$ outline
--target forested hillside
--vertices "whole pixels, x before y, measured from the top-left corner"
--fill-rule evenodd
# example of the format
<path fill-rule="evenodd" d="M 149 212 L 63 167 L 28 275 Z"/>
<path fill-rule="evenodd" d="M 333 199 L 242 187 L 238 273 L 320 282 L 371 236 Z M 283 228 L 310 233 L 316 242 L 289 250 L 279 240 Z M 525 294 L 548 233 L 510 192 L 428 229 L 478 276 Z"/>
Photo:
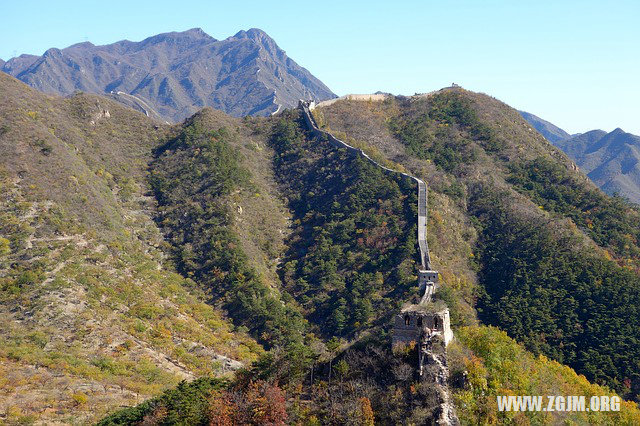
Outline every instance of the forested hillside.
<path fill-rule="evenodd" d="M 137 407 L 119 412 L 103 420 L 104 425 L 146 421 L 161 418 L 170 423 L 181 412 L 192 423 L 218 422 L 260 424 L 266 421 L 311 424 L 391 424 L 406 421 L 422 425 L 437 417 L 437 400 L 430 371 L 422 378 L 415 377 L 415 352 L 391 352 L 388 321 L 400 302 L 417 296 L 411 277 L 416 260 L 415 229 L 410 218 L 415 216 L 415 189 L 384 175 L 367 163 L 306 135 L 296 113 L 286 113 L 271 124 L 270 145 L 276 184 L 291 212 L 291 230 L 284 239 L 286 249 L 278 270 L 283 282 L 276 294 L 283 300 L 282 308 L 301 313 L 306 319 L 299 328 L 294 322 L 266 320 L 265 324 L 279 324 L 286 333 L 274 335 L 259 328 L 251 329 L 272 343 L 271 352 L 231 382 L 194 382 Z M 471 423 L 497 421 L 555 421 L 557 414 L 526 413 L 517 415 L 496 412 L 495 394 L 525 393 L 612 394 L 609 390 L 588 383 L 568 368 L 530 354 L 495 328 L 471 326 L 460 330 L 462 338 L 449 349 L 454 397 L 462 420 Z M 241 132 L 214 130 L 220 124 L 230 124 L 207 112 L 188 123 L 179 137 L 162 148 L 156 164 L 175 164 L 174 179 L 156 187 L 171 188 L 170 194 L 195 191 L 188 199 L 200 200 L 200 194 L 208 194 L 210 175 L 197 169 L 225 158 L 225 165 L 215 169 L 235 177 L 229 191 L 242 193 L 258 181 L 242 152 Z M 474 273 L 470 265 L 467 270 L 454 273 L 446 267 L 442 274 L 451 280 L 439 293 L 456 308 L 456 324 L 476 323 L 466 302 L 456 300 L 470 291 L 464 277 Z M 434 207 L 434 216 L 440 215 L 430 242 L 449 253 L 455 239 L 440 227 L 448 220 L 465 220 L 450 213 L 455 205 L 443 203 L 448 207 Z M 633 404 L 626 404 L 622 413 L 612 415 L 572 413 L 565 418 L 575 421 L 632 421 L 639 415 Z M 210 218 L 194 221 L 190 214 L 183 216 L 187 222 L 213 223 L 213 215 L 233 224 L 239 209 L 216 214 L 214 209 L 198 208 Z M 222 291 L 222 301 L 231 299 L 223 270 L 216 280 L 207 281 L 213 293 Z M 229 311 L 237 322 L 253 316 L 253 307 Z M 244 123 L 254 128 L 253 136 L 266 130 L 263 122 Z M 451 255 L 442 262 L 453 266 L 460 260 Z M 221 259 L 216 248 L 210 248 L 214 264 Z M 219 193 L 212 204 L 223 203 L 224 196 Z M 301 330 L 305 345 L 295 344 Z M 260 307 L 262 298 L 253 296 L 254 305 Z M 475 258 L 467 251 L 465 261 Z M 260 392 L 271 396 L 260 400 Z M 187 204 L 184 197 L 176 206 Z M 241 216 L 252 213 L 243 208 Z M 276 317 L 280 307 L 269 314 Z M 182 187 L 182 178 L 191 183 Z"/>
<path fill-rule="evenodd" d="M 348 342 L 340 337 L 353 339 L 357 332 L 387 326 L 388 319 L 404 301 L 414 297 L 415 230 L 416 194 L 407 182 L 396 182 L 371 165 L 334 149 L 328 143 L 309 139 L 301 128 L 297 113 L 288 113 L 276 122 L 268 123 L 269 147 L 260 147 L 272 153 L 274 177 L 278 194 L 270 193 L 269 184 L 255 174 L 256 167 L 241 153 L 247 135 L 259 133 L 265 123 L 245 121 L 244 125 L 255 131 L 238 129 L 238 123 L 211 111 L 204 111 L 185 124 L 179 135 L 160 148 L 152 167 L 151 180 L 160 204 L 160 221 L 172 246 L 179 270 L 195 279 L 210 293 L 215 304 L 220 304 L 237 324 L 245 327 L 271 351 L 247 375 L 249 381 L 236 384 L 231 388 L 245 396 L 260 379 L 283 385 L 288 397 L 309 408 L 289 415 L 302 421 L 348 421 L 359 399 L 366 398 L 367 404 L 385 404 L 389 396 L 384 377 L 363 394 L 367 372 L 363 368 L 348 376 L 349 365 L 343 360 L 338 373 L 332 371 L 333 359 Z M 283 241 L 285 246 L 278 270 L 281 283 L 270 282 L 251 266 L 239 233 L 237 221 L 245 215 L 262 215 L 269 197 L 283 197 L 289 212 L 270 211 L 269 220 L 275 225 L 278 215 L 289 214 L 291 225 Z M 340 392 L 346 395 L 346 401 L 335 401 L 332 393 L 316 392 L 314 386 L 336 386 L 325 380 L 339 374 Z M 434 404 L 406 393 L 414 403 L 396 407 L 391 415 L 396 419 L 411 416 L 414 404 Z M 389 347 L 373 357 L 382 370 L 392 359 Z M 268 198 L 252 208 L 246 204 L 247 198 Z M 232 193 L 245 207 L 230 210 Z M 433 414 L 433 405 L 426 414 L 416 414 L 427 418 Z M 375 346 L 389 346 L 376 340 Z M 408 364 L 403 371 L 412 371 Z"/>
<path fill-rule="evenodd" d="M 618 194 L 637 204 L 640 204 L 640 136 L 633 135 L 618 128 L 608 133 L 601 130 L 594 130 L 562 140 L 556 141 L 555 144 L 570 156 L 587 176 L 604 191 L 609 194 Z"/>
<path fill-rule="evenodd" d="M 537 134 L 530 132 L 527 124 L 515 111 L 491 98 L 458 89 L 446 89 L 425 98 L 393 99 L 378 103 L 338 102 L 317 112 L 331 129 L 344 132 L 358 139 L 370 140 L 391 159 L 402 164 L 432 184 L 430 188 L 455 202 L 455 208 L 472 226 L 478 239 L 471 241 L 473 253 L 465 263 L 463 258 L 456 266 L 477 271 L 477 310 L 480 321 L 500 327 L 535 354 L 543 354 L 571 366 L 591 380 L 610 386 L 630 398 L 635 398 L 640 390 L 640 382 L 635 364 L 640 348 L 637 307 L 640 288 L 638 269 L 639 210 L 620 199 L 605 195 L 573 168 L 567 157 Z M 448 262 L 435 258 L 441 269 L 448 268 Z M 438 206 L 431 202 L 435 214 L 439 216 Z"/>
<path fill-rule="evenodd" d="M 78 95 L 65 100 L 41 95 L 6 75 L 0 82 L 11 100 L 0 107 L 2 181 L 0 259 L 0 344 L 0 413 L 7 422 L 87 422 L 102 419 L 100 424 L 430 424 L 439 414 L 433 367 L 420 378 L 416 373 L 417 354 L 412 349 L 391 351 L 390 320 L 403 303 L 417 300 L 416 189 L 410 182 L 388 176 L 374 166 L 309 135 L 296 110 L 272 117 L 237 119 L 206 108 L 178 126 L 165 126 L 102 98 Z M 468 423 L 521 422 L 638 423 L 640 416 L 634 402 L 625 403 L 621 413 L 498 413 L 495 394 L 620 394 L 631 400 L 639 393 L 633 358 L 637 356 L 638 247 L 635 209 L 596 190 L 561 153 L 528 127 L 516 111 L 493 99 L 457 89 L 421 98 L 390 98 L 384 102 L 341 101 L 315 111 L 319 123 L 386 164 L 422 177 L 430 185 L 428 238 L 433 261 L 443 280 L 435 303 L 449 305 L 456 339 L 448 348 L 452 395 L 461 421 Z"/>
<path fill-rule="evenodd" d="M 332 147 L 328 144 L 306 139 L 294 120 L 282 120 L 275 127 L 273 145 L 276 152 L 274 165 L 283 193 L 289 202 L 295 226 L 288 240 L 288 249 L 281 272 L 285 286 L 304 308 L 307 316 L 316 324 L 320 333 L 327 337 L 348 335 L 368 328 L 373 324 L 381 325 L 379 319 L 386 319 L 398 309 L 400 302 L 408 300 L 415 292 L 415 264 L 418 260 L 415 238 L 416 233 L 417 195 L 414 185 L 406 179 L 391 179 L 381 169 L 364 160 Z"/>

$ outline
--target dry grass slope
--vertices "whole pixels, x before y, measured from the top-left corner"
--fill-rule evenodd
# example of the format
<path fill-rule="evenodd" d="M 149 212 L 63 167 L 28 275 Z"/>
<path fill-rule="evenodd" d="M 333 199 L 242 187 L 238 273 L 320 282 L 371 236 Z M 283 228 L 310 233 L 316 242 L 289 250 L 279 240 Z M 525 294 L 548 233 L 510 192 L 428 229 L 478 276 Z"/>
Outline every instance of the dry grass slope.
<path fill-rule="evenodd" d="M 114 407 L 136 403 L 184 380 L 205 374 L 222 375 L 256 358 L 262 349 L 244 333 L 235 331 L 222 314 L 207 304 L 194 282 L 175 273 L 162 250 L 163 239 L 153 220 L 156 202 L 148 194 L 146 171 L 154 147 L 173 130 L 111 101 L 90 95 L 77 95 L 67 99 L 45 96 L 0 73 L 0 90 L 6 100 L 0 107 L 0 245 L 0 370 L 0 421 L 12 422 L 28 421 L 73 423 L 95 420 Z"/>

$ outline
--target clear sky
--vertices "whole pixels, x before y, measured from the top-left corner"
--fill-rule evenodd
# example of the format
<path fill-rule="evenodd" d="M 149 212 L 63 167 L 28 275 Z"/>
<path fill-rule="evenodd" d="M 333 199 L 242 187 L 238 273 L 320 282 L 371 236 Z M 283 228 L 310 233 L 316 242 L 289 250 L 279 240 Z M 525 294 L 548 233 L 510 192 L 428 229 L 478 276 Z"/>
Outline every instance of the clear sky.
<path fill-rule="evenodd" d="M 221 39 L 253 27 L 264 29 L 297 62 L 308 69 L 339 95 L 380 91 L 407 95 L 435 90 L 455 82 L 468 89 L 489 94 L 515 107 L 535 114 L 572 133 L 599 128 L 609 131 L 619 126 L 630 133 L 640 134 L 640 0 L 564 0 L 388 1 L 277 1 L 108 0 L 91 2 L 66 0 L 22 1 L 0 0 L 0 58 L 5 60 L 20 53 L 42 54 L 49 47 L 61 48 L 87 40 L 99 45 L 125 39 L 137 41 L 158 33 L 200 27 L 213 37 Z"/>

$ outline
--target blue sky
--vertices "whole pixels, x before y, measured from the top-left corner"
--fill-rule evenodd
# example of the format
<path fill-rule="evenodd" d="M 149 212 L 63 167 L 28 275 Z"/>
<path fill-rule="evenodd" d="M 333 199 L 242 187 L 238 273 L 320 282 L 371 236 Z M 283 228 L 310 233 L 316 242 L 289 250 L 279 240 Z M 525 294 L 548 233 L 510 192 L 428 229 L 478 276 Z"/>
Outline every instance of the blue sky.
<path fill-rule="evenodd" d="M 18 53 L 42 54 L 49 47 L 63 47 L 87 40 L 99 45 L 125 39 L 137 41 L 158 33 L 199 27 L 219 40 L 235 34 L 238 30 L 258 27 L 270 34 L 291 57 L 323 81 L 337 94 L 374 92 L 379 90 L 406 95 L 434 90 L 455 82 L 468 89 L 489 94 L 517 108 L 531 112 L 573 133 L 598 128 L 608 131 L 618 127 L 640 135 L 640 1 L 561 1 L 480 0 L 476 1 L 295 1 L 120 1 L 0 1 L 0 58 L 6 60 Z"/>

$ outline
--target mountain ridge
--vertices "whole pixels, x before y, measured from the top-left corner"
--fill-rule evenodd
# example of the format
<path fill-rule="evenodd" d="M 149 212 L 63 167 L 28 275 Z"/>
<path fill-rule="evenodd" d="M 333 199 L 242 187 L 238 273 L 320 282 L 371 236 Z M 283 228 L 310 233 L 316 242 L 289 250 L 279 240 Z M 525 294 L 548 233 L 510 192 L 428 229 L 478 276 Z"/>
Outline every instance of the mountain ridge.
<path fill-rule="evenodd" d="M 598 129 L 571 135 L 555 125 L 532 114 L 523 111 L 519 111 L 523 118 L 530 124 L 551 143 L 564 151 L 584 172 L 591 180 L 609 195 L 618 194 L 637 204 L 640 204 L 640 137 L 630 134 L 619 128 L 609 132 Z"/>
<path fill-rule="evenodd" d="M 619 127 L 608 133 L 601 130 L 595 130 L 554 143 L 573 158 L 584 173 L 608 194 L 617 193 L 626 197 L 633 202 L 640 204 L 640 137 L 626 132 Z"/>
<path fill-rule="evenodd" d="M 548 140 L 553 143 L 562 140 L 566 139 L 571 137 L 571 135 L 562 129 L 547 121 L 533 114 L 523 111 L 518 111 L 527 122 L 528 122 L 540 133 Z"/>
<path fill-rule="evenodd" d="M 178 122 L 188 117 L 207 105 L 235 116 L 254 115 L 268 115 L 286 107 L 294 107 L 300 98 L 322 100 L 336 97 L 323 83 L 289 57 L 268 34 L 257 28 L 242 30 L 223 40 L 216 40 L 198 27 L 182 32 L 171 32 L 154 35 L 139 42 L 125 40 L 98 46 L 88 42 L 74 44 L 64 49 L 50 48 L 41 56 L 23 54 L 4 63 L 1 70 L 46 93 L 68 95 L 81 91 L 98 94 L 111 94 L 118 100 L 118 91 L 138 97 L 153 108 L 163 120 Z"/>

